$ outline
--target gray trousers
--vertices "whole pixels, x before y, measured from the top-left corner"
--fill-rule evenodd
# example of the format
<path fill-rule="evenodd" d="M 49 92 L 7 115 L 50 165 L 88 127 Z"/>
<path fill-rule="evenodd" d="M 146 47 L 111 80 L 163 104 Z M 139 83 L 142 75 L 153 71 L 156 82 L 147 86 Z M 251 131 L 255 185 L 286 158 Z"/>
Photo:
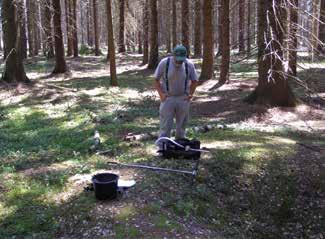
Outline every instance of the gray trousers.
<path fill-rule="evenodd" d="M 189 117 L 190 101 L 185 100 L 185 96 L 170 96 L 163 102 L 161 102 L 159 111 L 160 117 L 160 132 L 159 137 L 171 137 L 171 132 L 173 125 L 173 120 L 175 116 L 176 122 L 176 139 L 185 138 L 185 134 L 186 126 Z"/>

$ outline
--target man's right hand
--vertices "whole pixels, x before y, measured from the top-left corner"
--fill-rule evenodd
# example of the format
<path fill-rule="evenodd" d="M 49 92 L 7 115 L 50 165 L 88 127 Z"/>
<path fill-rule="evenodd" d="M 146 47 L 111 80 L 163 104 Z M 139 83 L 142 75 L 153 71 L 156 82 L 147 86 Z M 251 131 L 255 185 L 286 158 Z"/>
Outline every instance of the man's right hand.
<path fill-rule="evenodd" d="M 168 97 L 164 94 L 163 93 L 160 97 L 161 102 L 164 102 L 167 98 Z"/>
<path fill-rule="evenodd" d="M 159 95 L 161 103 L 162 102 L 164 102 L 166 100 L 167 96 L 163 91 L 161 87 L 161 84 L 160 83 L 156 78 L 155 83 L 155 87 Z"/>

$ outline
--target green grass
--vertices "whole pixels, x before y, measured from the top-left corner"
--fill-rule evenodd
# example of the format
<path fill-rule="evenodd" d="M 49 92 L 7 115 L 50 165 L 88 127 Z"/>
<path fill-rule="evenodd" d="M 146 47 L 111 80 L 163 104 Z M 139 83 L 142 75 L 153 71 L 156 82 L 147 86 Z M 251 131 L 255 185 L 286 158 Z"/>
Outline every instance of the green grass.
<path fill-rule="evenodd" d="M 138 229 L 136 227 L 130 226 L 127 227 L 123 225 L 117 225 L 115 228 L 115 238 L 118 239 L 122 239 L 126 238 L 133 239 L 140 238 L 142 236 Z"/>
<path fill-rule="evenodd" d="M 179 224 L 193 223 L 202 228 L 207 228 L 227 238 L 237 238 L 241 236 L 249 238 L 279 238 L 285 232 L 304 237 L 321 234 L 320 213 L 320 206 L 315 203 L 310 206 L 307 202 L 319 200 L 318 192 L 324 192 L 324 175 L 320 173 L 319 162 L 313 161 L 293 160 L 302 156 L 296 142 L 314 143 L 323 141 L 316 135 L 303 135 L 289 131 L 270 133 L 248 130 L 213 130 L 204 134 L 199 134 L 189 130 L 189 136 L 199 138 L 203 144 L 211 149 L 211 154 L 204 155 L 200 165 L 200 170 L 195 185 L 190 184 L 191 178 L 173 174 L 163 174 L 147 171 L 140 171 L 136 187 L 122 203 L 117 214 L 103 211 L 103 216 L 99 217 L 100 212 L 115 205 L 97 203 L 92 193 L 84 193 L 81 186 L 75 186 L 69 179 L 78 174 L 83 175 L 108 169 L 107 160 L 118 160 L 124 162 L 138 162 L 165 167 L 182 168 L 191 166 L 190 162 L 167 160 L 159 160 L 152 156 L 153 142 L 140 142 L 137 146 L 121 141 L 122 137 L 127 133 L 153 132 L 158 130 L 158 103 L 154 97 L 137 98 L 129 92 L 141 93 L 151 87 L 152 81 L 149 75 L 139 71 L 119 74 L 120 88 L 112 89 L 106 76 L 80 78 L 67 81 L 55 82 L 58 86 L 77 89 L 76 96 L 52 95 L 61 99 L 54 104 L 44 104 L 42 97 L 25 96 L 16 104 L 0 104 L 0 238 L 55 238 L 59 235 L 81 235 L 86 230 L 91 230 L 90 225 L 95 225 L 105 218 L 106 225 L 111 225 L 116 238 L 142 238 L 149 235 L 160 238 L 166 231 L 187 233 Z M 111 149 L 112 153 L 105 158 L 91 153 L 88 148 L 93 144 L 92 137 L 95 130 L 99 131 L 102 140 L 101 149 Z M 51 64 L 40 61 L 27 66 L 27 72 L 47 72 Z M 152 227 L 140 228 L 130 225 L 134 220 L 152 225 Z M 243 73 L 248 66 L 234 65 L 232 71 Z M 293 227 L 298 221 L 306 231 L 301 232 Z M 199 123 L 203 120 L 199 117 L 191 119 L 192 126 Z M 104 64 L 100 59 L 97 68 Z M 132 204 L 135 199 L 139 199 L 138 204 Z"/>
<path fill-rule="evenodd" d="M 37 60 L 39 61 L 33 62 L 27 62 L 25 65 L 25 71 L 29 73 L 45 73 L 50 72 L 50 70 L 54 68 L 54 63 L 51 59 L 51 61 L 47 61 L 44 56 Z"/>

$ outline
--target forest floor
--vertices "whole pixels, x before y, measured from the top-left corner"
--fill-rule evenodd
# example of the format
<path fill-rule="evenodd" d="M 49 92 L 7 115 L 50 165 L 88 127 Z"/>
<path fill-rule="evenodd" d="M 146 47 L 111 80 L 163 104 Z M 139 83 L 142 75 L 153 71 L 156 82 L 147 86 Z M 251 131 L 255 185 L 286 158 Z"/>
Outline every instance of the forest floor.
<path fill-rule="evenodd" d="M 191 120 L 188 132 L 189 138 L 197 138 L 212 152 L 203 155 L 195 183 L 191 185 L 191 177 L 181 175 L 110 166 L 107 161 L 131 162 L 164 167 L 191 169 L 192 161 L 162 159 L 155 156 L 154 141 L 128 142 L 122 140 L 129 133 L 158 132 L 158 115 L 159 101 L 153 87 L 151 73 L 141 65 L 141 55 L 118 55 L 118 73 L 119 87 L 109 87 L 108 68 L 104 57 L 85 56 L 75 59 L 67 59 L 72 73 L 53 77 L 50 73 L 54 64 L 40 57 L 26 61 L 27 74 L 33 81 L 32 85 L 14 85 L 0 84 L 0 238 L 319 238 L 324 238 L 325 218 L 325 116 L 324 107 L 325 87 L 324 76 L 325 62 L 316 64 L 306 62 L 302 63 L 305 69 L 299 72 L 300 84 L 309 86 L 316 91 L 306 95 L 300 85 L 293 84 L 295 94 L 300 98 L 300 104 L 295 108 L 270 108 L 243 103 L 243 99 L 257 83 L 256 63 L 251 59 L 231 66 L 230 83 L 212 91 L 208 91 L 217 81 L 209 81 L 200 86 L 192 103 Z M 122 179 L 136 179 L 136 186 L 130 189 L 118 200 L 105 202 L 97 201 L 93 192 L 83 191 L 93 174 L 104 171 L 118 173 Z M 112 150 L 109 155 L 102 156 L 90 151 L 95 130 L 99 131 L 101 138 L 100 150 Z M 221 129 L 216 128 L 206 133 L 195 132 L 192 127 L 207 124 L 217 125 L 221 123 L 228 127 Z M 200 60 L 194 59 L 195 63 L 200 70 Z"/>

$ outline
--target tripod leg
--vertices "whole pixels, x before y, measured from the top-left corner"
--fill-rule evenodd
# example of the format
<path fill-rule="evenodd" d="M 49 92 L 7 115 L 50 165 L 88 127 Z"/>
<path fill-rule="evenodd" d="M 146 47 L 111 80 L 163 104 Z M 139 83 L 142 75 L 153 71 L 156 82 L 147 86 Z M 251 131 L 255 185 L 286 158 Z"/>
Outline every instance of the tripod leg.
<path fill-rule="evenodd" d="M 193 186 L 197 175 L 198 174 L 199 164 L 199 159 L 197 159 L 193 168 L 193 172 L 195 172 L 195 174 L 193 174 L 191 182 L 192 187 Z"/>

